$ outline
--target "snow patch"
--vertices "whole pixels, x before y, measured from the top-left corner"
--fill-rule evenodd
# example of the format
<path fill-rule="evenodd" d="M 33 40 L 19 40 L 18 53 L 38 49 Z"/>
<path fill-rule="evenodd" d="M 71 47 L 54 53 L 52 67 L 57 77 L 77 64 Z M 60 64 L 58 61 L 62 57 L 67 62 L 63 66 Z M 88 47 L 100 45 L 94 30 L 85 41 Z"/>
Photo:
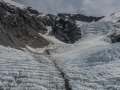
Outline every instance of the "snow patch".
<path fill-rule="evenodd" d="M 12 5 L 16 7 L 18 7 L 22 9 L 25 9 L 27 7 L 25 5 L 15 2 L 11 0 L 0 0 L 1 1 L 2 1 L 8 4 L 8 5 Z"/>
<path fill-rule="evenodd" d="M 44 17 L 48 14 L 44 13 L 40 13 L 42 14 L 38 15 L 38 17 Z"/>
<path fill-rule="evenodd" d="M 50 42 L 50 43 L 55 44 L 66 44 L 61 41 L 57 39 L 53 36 L 51 36 L 48 34 L 52 31 L 52 27 L 51 26 L 47 26 L 48 31 L 46 32 L 48 33 L 44 34 L 39 33 L 42 37 L 43 35 L 43 39 L 44 38 Z"/>
<path fill-rule="evenodd" d="M 60 46 L 64 46 L 66 44 L 64 43 L 61 41 L 60 41 L 53 36 L 51 36 L 48 34 L 52 31 L 52 27 L 50 26 L 46 26 L 47 30 L 48 29 L 46 33 L 47 34 L 43 34 L 39 33 L 39 35 L 40 35 L 44 38 L 50 42 L 50 44 L 49 45 L 42 48 L 33 48 L 27 45 L 26 44 L 26 49 L 22 49 L 26 51 L 31 51 L 31 52 L 39 54 L 43 54 L 45 50 L 50 49 L 48 50 L 53 50 L 55 48 Z"/>
<path fill-rule="evenodd" d="M 99 21 L 107 21 L 118 22 L 120 19 L 120 13 L 116 13 L 114 14 L 103 18 Z"/>
<path fill-rule="evenodd" d="M 52 49 L 52 47 L 48 46 L 41 48 L 33 48 L 27 45 L 26 44 L 26 49 L 31 52 L 38 54 L 43 54 L 46 49 Z"/>

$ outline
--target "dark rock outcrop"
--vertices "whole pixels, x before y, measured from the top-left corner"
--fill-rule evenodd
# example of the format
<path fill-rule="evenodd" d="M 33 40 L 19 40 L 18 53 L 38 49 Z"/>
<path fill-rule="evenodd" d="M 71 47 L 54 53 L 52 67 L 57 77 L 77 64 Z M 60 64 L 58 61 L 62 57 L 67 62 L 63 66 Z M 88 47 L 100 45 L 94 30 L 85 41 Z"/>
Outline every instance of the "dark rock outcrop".
<path fill-rule="evenodd" d="M 117 23 L 113 25 L 114 27 L 114 28 L 108 36 L 110 39 L 112 43 L 120 42 L 120 24 L 118 23 Z"/>
<path fill-rule="evenodd" d="M 78 28 L 73 20 L 70 20 L 67 18 L 58 17 L 59 19 L 55 21 L 53 28 L 52 34 L 55 35 L 56 38 L 64 42 L 69 43 L 75 43 L 75 41 L 79 40 L 81 36 L 81 33 L 80 28 Z"/>
<path fill-rule="evenodd" d="M 53 23 L 52 26 L 53 24 L 53 28 L 52 35 L 53 35 L 58 39 L 64 42 L 69 43 L 75 43 L 75 41 L 79 40 L 81 36 L 81 34 L 80 27 L 79 29 L 76 25 L 76 22 L 74 21 L 80 21 L 87 22 L 98 21 L 104 17 L 96 17 L 90 16 L 86 16 L 79 14 L 64 14 L 60 13 L 62 14 L 59 13 L 56 17 L 56 18 Z"/>
<path fill-rule="evenodd" d="M 120 42 L 120 34 L 118 35 L 114 35 L 111 39 L 112 43 L 119 42 Z"/>
<path fill-rule="evenodd" d="M 63 14 L 65 13 L 61 14 L 59 12 L 58 16 L 63 17 L 68 17 L 68 18 L 73 20 L 87 22 L 98 21 L 104 17 L 105 16 L 99 17 L 87 16 L 80 14 Z"/>
<path fill-rule="evenodd" d="M 4 1 L 0 1 L 0 24 L 2 25 L 2 29 L 5 30 L 6 33 L 5 34 L 1 33 L 1 38 L 6 37 L 7 37 L 7 40 L 4 41 L 10 40 L 8 44 L 4 44 L 2 45 L 8 46 L 25 47 L 25 45 L 28 45 L 34 48 L 38 48 L 49 45 L 49 42 L 37 33 L 41 33 L 44 34 L 48 31 L 47 30 L 46 26 L 51 26 L 53 30 L 50 33 L 50 35 L 52 35 L 56 37 L 58 39 L 66 43 L 74 43 L 81 38 L 81 33 L 80 28 L 78 28 L 75 21 L 78 20 L 76 21 L 92 22 L 93 20 L 96 21 L 100 20 L 103 17 L 94 17 L 90 16 L 90 17 L 79 14 L 57 14 L 59 15 L 45 14 L 41 13 L 36 10 L 31 8 L 32 7 L 27 7 L 23 9 L 14 6 L 3 2 Z M 2 43 L 2 42 L 0 43 L 1 45 Z"/>
<path fill-rule="evenodd" d="M 15 38 L 14 36 L 7 32 L 5 32 L 7 31 L 3 29 L 1 25 L 0 26 L 0 45 L 7 46 L 9 46 L 19 49 L 19 47 L 24 47 L 26 46 L 22 44 L 19 40 L 20 39 Z"/>
<path fill-rule="evenodd" d="M 119 42 L 120 42 L 120 33 L 114 32 L 116 33 L 114 33 L 109 36 L 112 42 L 112 43 Z"/>
<path fill-rule="evenodd" d="M 16 38 L 24 45 L 28 45 L 34 48 L 46 46 L 50 43 L 42 37 L 37 33 L 46 33 L 47 30 L 43 23 L 41 22 L 39 18 L 38 19 L 36 14 L 40 13 L 38 12 L 37 11 L 30 8 L 25 9 L 21 9 L 18 7 L 10 6 L 3 2 L 0 2 L 0 22 L 3 27 L 3 30 L 6 30 L 7 33 L 11 35 L 12 35 L 12 37 Z M 11 43 L 10 46 L 12 46 Z M 13 41 L 14 43 L 14 40 Z"/>
<path fill-rule="evenodd" d="M 57 16 L 50 14 L 46 14 L 44 17 L 40 18 L 42 23 L 46 26 L 52 26 L 53 27 L 55 21 L 56 21 L 55 17 Z"/>

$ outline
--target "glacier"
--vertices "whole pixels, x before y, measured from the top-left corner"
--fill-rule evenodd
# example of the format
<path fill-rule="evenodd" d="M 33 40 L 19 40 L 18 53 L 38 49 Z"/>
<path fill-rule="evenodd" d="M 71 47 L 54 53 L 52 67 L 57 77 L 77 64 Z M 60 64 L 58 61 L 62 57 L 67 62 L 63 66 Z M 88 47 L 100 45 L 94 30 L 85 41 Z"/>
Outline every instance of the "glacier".
<path fill-rule="evenodd" d="M 27 49 L 32 52 L 18 50 L 8 47 L 0 46 L 0 90 L 120 90 L 120 43 L 111 43 L 110 35 L 114 33 L 115 32 L 120 33 L 119 25 L 120 13 L 116 13 L 106 17 L 97 22 L 94 22 L 88 23 L 80 21 L 76 21 L 77 26 L 81 28 L 82 35 L 81 39 L 74 44 L 66 44 L 58 40 L 54 37 L 47 34 L 52 30 L 51 26 L 46 26 L 48 30 L 49 31 L 45 34 L 39 34 L 42 36 L 46 39 L 51 43 L 49 47 L 39 48 L 34 49 L 28 46 L 27 45 Z M 22 9 L 26 8 L 27 7 L 23 5 L 15 2 L 11 0 L 0 0 L 5 2 L 9 5 L 13 5 Z M 48 55 L 44 54 L 44 50 L 48 49 L 50 53 L 50 55 Z M 46 15 L 47 14 L 42 14 L 42 16 Z"/>
<path fill-rule="evenodd" d="M 82 22 L 77 21 L 77 24 L 81 29 L 83 36 L 80 40 L 73 45 L 64 45 L 60 47 L 58 47 L 51 51 L 51 57 L 58 66 L 65 74 L 66 72 L 66 77 L 69 81 L 70 84 L 72 88 L 72 90 L 120 90 L 120 66 L 120 43 L 116 43 L 112 44 L 110 41 L 109 37 L 108 37 L 111 32 L 116 28 L 113 26 L 118 24 L 117 22 L 107 21 L 101 21 L 89 23 L 84 23 L 86 22 L 80 23 Z M 60 48 L 64 47 L 64 51 Z"/>
<path fill-rule="evenodd" d="M 62 44 L 57 43 L 57 45 L 53 45 L 53 46 L 50 50 L 50 55 L 44 55 L 36 54 L 19 50 L 14 49 L 9 47 L 0 46 L 0 89 L 7 90 L 120 90 L 120 63 L 120 43 L 116 43 L 112 44 L 109 39 L 109 34 L 112 33 L 115 28 L 114 26 L 118 24 L 118 23 L 113 22 L 109 21 L 101 21 L 89 23 L 81 22 L 77 21 L 77 24 L 79 28 L 80 26 L 83 35 L 81 39 L 74 44 Z M 69 84 L 70 89 L 66 89 L 66 83 Z M 64 75 L 60 74 L 64 72 Z"/>
<path fill-rule="evenodd" d="M 0 46 L 0 90 L 49 90 L 65 90 L 64 81 L 57 68 L 56 69 L 54 64 L 46 57 L 42 55 L 38 55 L 31 53 L 22 51 L 7 47 Z"/>
<path fill-rule="evenodd" d="M 74 44 L 57 43 L 56 45 L 51 46 L 50 51 L 50 55 L 44 55 L 36 54 L 19 50 L 14 49 L 9 47 L 0 46 L 0 89 L 7 90 L 120 90 L 120 63 L 120 43 L 116 43 L 112 44 L 109 39 L 109 34 L 112 33 L 115 28 L 114 26 L 118 24 L 117 22 L 107 21 L 101 21 L 89 23 L 76 21 L 78 26 L 79 28 L 80 26 L 83 35 L 81 39 Z M 69 83 L 69 89 L 67 89 L 65 85 L 68 85 Z"/>

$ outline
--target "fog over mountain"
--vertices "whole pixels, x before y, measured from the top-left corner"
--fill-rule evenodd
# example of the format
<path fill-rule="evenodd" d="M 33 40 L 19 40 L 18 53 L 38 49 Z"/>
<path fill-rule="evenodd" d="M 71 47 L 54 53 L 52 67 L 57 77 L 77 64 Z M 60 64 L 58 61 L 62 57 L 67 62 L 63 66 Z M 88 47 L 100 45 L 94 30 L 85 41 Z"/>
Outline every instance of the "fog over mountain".
<path fill-rule="evenodd" d="M 117 8 L 120 8 L 120 4 L 119 6 L 120 0 L 14 0 L 14 1 L 24 4 L 28 6 L 30 6 L 40 11 L 46 12 L 59 13 L 79 13 L 87 15 L 99 16 L 103 16 L 104 14 L 104 16 L 109 15 L 113 13 L 120 12 L 120 9 Z"/>

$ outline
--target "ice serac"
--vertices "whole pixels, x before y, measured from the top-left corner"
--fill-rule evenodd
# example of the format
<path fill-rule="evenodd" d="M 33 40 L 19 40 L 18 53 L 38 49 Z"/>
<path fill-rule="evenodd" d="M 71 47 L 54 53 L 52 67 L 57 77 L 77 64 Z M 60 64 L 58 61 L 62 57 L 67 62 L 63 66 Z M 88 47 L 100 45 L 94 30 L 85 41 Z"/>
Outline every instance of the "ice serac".
<path fill-rule="evenodd" d="M 116 43 L 112 44 L 108 42 L 105 41 L 107 41 L 106 39 L 111 31 L 117 28 L 115 28 L 114 24 L 116 24 L 116 23 L 109 21 L 97 21 L 99 22 L 85 23 L 85 22 L 80 25 L 81 31 L 83 35 L 80 40 L 80 41 L 76 43 L 73 45 L 65 45 L 60 47 L 60 45 L 57 49 L 51 50 L 51 56 L 54 60 L 54 61 L 61 70 L 65 73 L 66 77 L 69 81 L 69 83 L 73 90 L 115 90 L 119 90 L 120 88 L 119 83 L 120 85 L 120 68 L 119 70 L 120 63 L 119 65 L 120 59 L 120 43 Z M 64 51 L 61 49 L 62 47 L 64 50 Z"/>
<path fill-rule="evenodd" d="M 115 24 L 113 25 L 114 27 L 111 31 L 107 36 L 109 38 L 110 38 L 112 43 L 119 42 L 120 42 L 120 13 L 114 13 L 109 16 L 105 17 L 99 21 L 106 21 L 113 22 Z"/>

